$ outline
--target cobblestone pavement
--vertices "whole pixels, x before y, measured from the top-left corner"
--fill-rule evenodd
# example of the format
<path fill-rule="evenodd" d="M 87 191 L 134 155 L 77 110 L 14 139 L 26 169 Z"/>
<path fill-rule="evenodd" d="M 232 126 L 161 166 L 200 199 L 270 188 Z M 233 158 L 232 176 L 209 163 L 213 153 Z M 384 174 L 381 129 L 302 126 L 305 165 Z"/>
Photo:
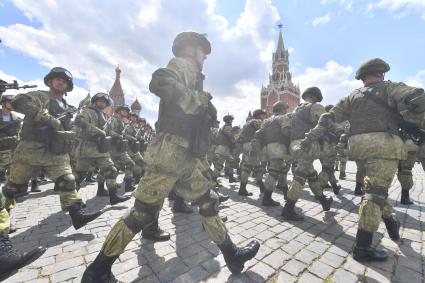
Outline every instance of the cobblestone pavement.
<path fill-rule="evenodd" d="M 353 260 L 350 253 L 356 233 L 357 209 L 360 199 L 352 194 L 355 184 L 355 165 L 349 161 L 347 168 L 347 179 L 341 182 L 343 189 L 340 196 L 335 197 L 331 211 L 324 213 L 307 188 L 297 205 L 306 215 L 306 221 L 298 223 L 284 222 L 280 216 L 282 207 L 265 208 L 260 205 L 258 188 L 251 184 L 246 188 L 255 194 L 251 197 L 240 197 L 237 193 L 238 183 L 228 184 L 223 178 L 221 182 L 224 186 L 221 191 L 230 195 L 231 199 L 222 205 L 219 215 L 228 216 L 227 226 L 234 242 L 241 245 L 254 238 L 258 239 L 262 244 L 256 257 L 246 264 L 245 272 L 238 276 L 231 276 L 218 249 L 208 238 L 201 226 L 200 216 L 196 213 L 189 215 L 171 212 L 167 199 L 160 216 L 160 226 L 172 234 L 171 241 L 160 243 L 143 240 L 137 235 L 114 265 L 113 270 L 118 279 L 127 282 L 304 282 L 312 283 L 317 282 L 424 282 L 425 226 L 425 193 L 424 186 L 425 174 L 420 166 L 414 167 L 415 186 L 411 194 L 415 204 L 408 207 L 399 204 L 400 186 L 396 178 L 390 190 L 390 200 L 402 223 L 401 234 L 405 241 L 399 247 L 389 239 L 382 222 L 374 243 L 388 250 L 391 259 L 383 263 L 361 264 Z M 43 191 L 23 198 L 12 214 L 19 231 L 11 236 L 16 248 L 23 251 L 37 245 L 48 246 L 47 252 L 39 259 L 9 278 L 5 282 L 79 282 L 86 267 L 95 258 L 107 234 L 117 220 L 134 201 L 130 200 L 115 208 L 108 208 L 108 198 L 95 197 L 96 185 L 85 186 L 81 191 L 89 209 L 107 208 L 107 212 L 76 232 L 71 225 L 69 217 L 60 210 L 58 196 L 52 192 L 52 183 L 41 187 Z M 276 193 L 274 198 L 284 204 L 283 195 Z"/>

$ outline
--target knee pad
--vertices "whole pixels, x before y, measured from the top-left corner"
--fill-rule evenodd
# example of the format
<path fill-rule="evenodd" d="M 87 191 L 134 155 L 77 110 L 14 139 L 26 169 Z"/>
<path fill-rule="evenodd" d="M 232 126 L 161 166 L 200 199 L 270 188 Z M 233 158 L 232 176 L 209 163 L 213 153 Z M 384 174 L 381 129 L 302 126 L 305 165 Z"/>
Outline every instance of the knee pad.
<path fill-rule="evenodd" d="M 118 171 L 115 166 L 111 166 L 103 168 L 102 168 L 99 173 L 103 175 L 105 179 L 115 179 L 118 175 Z"/>
<path fill-rule="evenodd" d="M 143 203 L 136 199 L 133 207 L 124 215 L 123 220 L 126 225 L 136 234 L 146 227 L 153 224 L 158 219 L 159 215 L 160 207 L 158 206 Z"/>
<path fill-rule="evenodd" d="M 195 203 L 199 206 L 199 211 L 200 215 L 206 217 L 210 217 L 217 216 L 219 211 L 219 197 L 217 193 L 210 189 L 207 192 L 194 202 Z"/>
<path fill-rule="evenodd" d="M 55 182 L 59 190 L 59 191 L 63 192 L 67 191 L 71 191 L 75 190 L 76 186 L 76 182 L 75 178 L 73 174 L 65 174 L 67 175 L 63 175 L 56 179 Z"/>

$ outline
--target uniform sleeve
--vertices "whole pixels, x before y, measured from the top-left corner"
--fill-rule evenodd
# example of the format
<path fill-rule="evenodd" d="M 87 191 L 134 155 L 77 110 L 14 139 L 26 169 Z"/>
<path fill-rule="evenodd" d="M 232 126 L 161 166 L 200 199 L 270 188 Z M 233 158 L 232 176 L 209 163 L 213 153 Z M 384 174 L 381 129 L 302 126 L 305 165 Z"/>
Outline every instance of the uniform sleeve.
<path fill-rule="evenodd" d="M 119 122 L 117 118 L 115 117 L 112 118 L 112 119 L 108 133 L 111 137 L 121 138 L 122 137 L 122 133 L 121 133 L 119 128 L 120 128 Z"/>
<path fill-rule="evenodd" d="M 345 97 L 341 98 L 338 102 L 330 111 L 333 115 L 335 121 L 338 123 L 348 120 L 349 120 L 350 114 L 351 113 L 349 95 Z"/>
<path fill-rule="evenodd" d="M 37 116 L 42 109 L 43 107 L 38 99 L 37 100 L 34 94 L 36 94 L 34 92 L 31 92 L 23 94 L 18 94 L 12 102 L 12 104 L 14 111 L 24 114 L 27 117 L 33 119 Z"/>
<path fill-rule="evenodd" d="M 77 127 L 82 129 L 87 135 L 91 136 L 95 136 L 100 134 L 104 135 L 104 131 L 101 129 L 97 127 L 90 114 L 89 110 L 85 109 L 83 109 L 76 117 L 74 121 L 74 125 Z"/>
<path fill-rule="evenodd" d="M 311 108 L 310 111 L 310 119 L 311 121 L 314 125 L 317 124 L 318 121 L 321 115 L 326 112 L 325 108 L 320 104 L 316 103 L 314 103 Z"/>

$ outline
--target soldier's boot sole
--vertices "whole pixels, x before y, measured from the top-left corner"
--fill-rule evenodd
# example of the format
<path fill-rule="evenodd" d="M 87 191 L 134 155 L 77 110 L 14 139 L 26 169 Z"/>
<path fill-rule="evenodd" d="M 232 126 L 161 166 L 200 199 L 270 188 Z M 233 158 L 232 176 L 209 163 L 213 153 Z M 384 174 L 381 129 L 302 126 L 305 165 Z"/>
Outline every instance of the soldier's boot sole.
<path fill-rule="evenodd" d="M 220 195 L 219 198 L 219 203 L 222 203 L 228 200 L 229 200 L 230 197 L 227 195 Z"/>
<path fill-rule="evenodd" d="M 123 202 L 124 202 L 130 199 L 132 197 L 128 196 L 119 196 L 115 194 L 112 194 L 111 196 L 111 192 L 109 196 L 110 198 L 110 204 L 113 205 Z"/>
<path fill-rule="evenodd" d="M 11 265 L 10 266 L 10 262 L 5 270 L 1 270 L 6 266 L 7 263 L 1 263 L 0 266 L 0 282 L 1 282 L 9 277 L 21 268 L 29 264 L 39 258 L 47 249 L 42 247 L 37 247 L 30 251 L 23 254 L 22 255 L 21 259 L 15 263 Z"/>
<path fill-rule="evenodd" d="M 387 260 L 388 256 L 386 252 L 382 250 L 378 250 L 374 248 L 368 247 L 370 248 L 363 248 L 355 247 L 353 251 L 353 257 L 355 260 L 360 262 L 383 261 Z"/>
<path fill-rule="evenodd" d="M 153 233 L 145 233 L 145 235 L 142 231 L 142 238 L 152 240 L 156 242 L 162 242 L 169 241 L 170 239 L 170 235 L 169 233 L 162 230 L 159 230 Z"/>
<path fill-rule="evenodd" d="M 302 221 L 304 220 L 304 216 L 295 212 L 295 211 L 288 212 L 284 211 L 286 212 L 282 212 L 282 214 L 281 214 L 284 219 L 284 220 L 289 221 Z"/>
<path fill-rule="evenodd" d="M 92 221 L 99 217 L 103 212 L 101 211 L 99 211 L 94 213 L 88 214 L 85 213 L 80 215 L 74 218 L 72 217 L 71 216 L 73 227 L 77 230 Z"/>

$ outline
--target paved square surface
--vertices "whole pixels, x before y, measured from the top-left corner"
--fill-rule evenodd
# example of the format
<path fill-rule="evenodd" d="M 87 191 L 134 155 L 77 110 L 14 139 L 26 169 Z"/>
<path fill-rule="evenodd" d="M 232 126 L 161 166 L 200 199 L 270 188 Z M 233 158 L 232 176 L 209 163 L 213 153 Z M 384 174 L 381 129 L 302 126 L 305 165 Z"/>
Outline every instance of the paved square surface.
<path fill-rule="evenodd" d="M 246 264 L 245 272 L 238 276 L 231 275 L 218 248 L 209 240 L 201 225 L 199 213 L 190 214 L 172 213 L 167 199 L 160 215 L 160 227 L 171 233 L 171 241 L 159 243 L 141 239 L 138 234 L 113 266 L 113 272 L 119 280 L 126 282 L 279 282 L 347 282 L 424 282 L 425 198 L 424 182 L 425 176 L 421 166 L 416 165 L 414 169 L 415 186 L 410 195 L 416 205 L 406 206 L 399 204 L 401 188 L 396 178 L 392 185 L 389 198 L 402 224 L 401 234 L 404 242 L 399 246 L 390 240 L 382 222 L 373 242 L 388 251 L 390 259 L 383 263 L 361 264 L 353 260 L 350 254 L 356 232 L 358 215 L 356 210 L 361 198 L 353 195 L 355 183 L 355 163 L 349 162 L 347 168 L 347 179 L 340 182 L 343 187 L 339 196 L 335 196 L 331 211 L 325 213 L 307 187 L 296 207 L 305 213 L 305 222 L 285 222 L 280 215 L 282 207 L 265 208 L 260 205 L 258 188 L 251 183 L 246 188 L 255 195 L 241 198 L 237 193 L 239 183 L 228 184 L 226 179 L 221 179 L 221 192 L 230 195 L 230 200 L 221 205 L 220 215 L 228 217 L 227 227 L 234 242 L 242 245 L 255 238 L 262 242 L 257 256 Z M 69 216 L 60 210 L 59 198 L 52 190 L 53 184 L 41 185 L 42 192 L 29 195 L 20 199 L 17 209 L 13 210 L 12 218 L 19 230 L 10 236 L 16 248 L 23 251 L 40 244 L 49 248 L 43 256 L 8 279 L 4 282 L 79 282 L 87 265 L 94 260 L 111 228 L 134 201 L 130 200 L 110 209 L 108 198 L 95 197 L 97 185 L 89 185 L 80 190 L 87 203 L 88 210 L 106 208 L 107 212 L 97 219 L 77 231 L 72 227 Z M 278 191 L 273 198 L 284 205 L 283 196 Z M 332 191 L 327 191 L 326 195 L 333 195 Z"/>

